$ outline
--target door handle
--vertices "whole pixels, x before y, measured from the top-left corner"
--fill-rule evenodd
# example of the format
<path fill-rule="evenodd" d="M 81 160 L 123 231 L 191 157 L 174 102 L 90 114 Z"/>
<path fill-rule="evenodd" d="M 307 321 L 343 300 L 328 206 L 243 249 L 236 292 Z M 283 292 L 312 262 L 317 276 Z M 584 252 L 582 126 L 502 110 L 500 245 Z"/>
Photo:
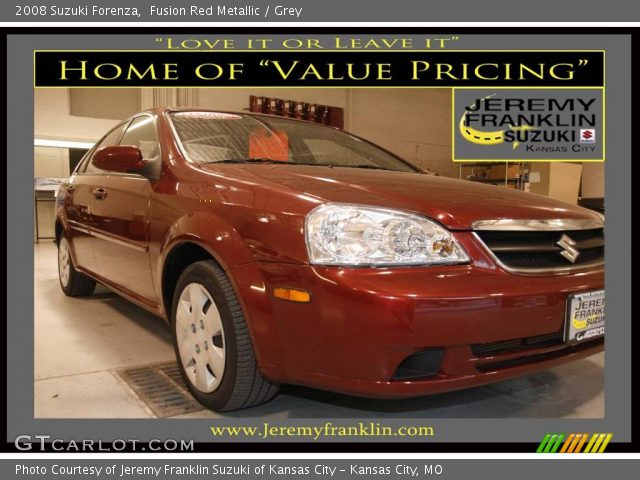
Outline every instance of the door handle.
<path fill-rule="evenodd" d="M 96 199 L 102 200 L 108 197 L 108 193 L 105 188 L 100 187 L 93 189 L 93 191 L 92 192 Z"/>

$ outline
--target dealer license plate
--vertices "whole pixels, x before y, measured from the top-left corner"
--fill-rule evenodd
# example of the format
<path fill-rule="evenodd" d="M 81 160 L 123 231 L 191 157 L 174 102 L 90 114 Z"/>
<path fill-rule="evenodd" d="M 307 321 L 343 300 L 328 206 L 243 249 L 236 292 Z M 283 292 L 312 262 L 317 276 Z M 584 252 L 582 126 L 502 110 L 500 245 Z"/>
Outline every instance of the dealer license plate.
<path fill-rule="evenodd" d="M 567 300 L 567 312 L 565 322 L 565 342 L 570 345 L 574 345 L 604 336 L 605 332 L 605 290 L 599 290 L 590 292 L 570 295 Z"/>

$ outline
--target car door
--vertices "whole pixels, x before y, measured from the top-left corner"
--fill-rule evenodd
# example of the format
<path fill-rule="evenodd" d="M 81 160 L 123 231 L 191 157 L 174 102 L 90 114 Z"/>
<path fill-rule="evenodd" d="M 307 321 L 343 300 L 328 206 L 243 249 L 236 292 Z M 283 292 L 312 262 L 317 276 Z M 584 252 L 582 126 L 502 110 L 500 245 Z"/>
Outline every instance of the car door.
<path fill-rule="evenodd" d="M 92 207 L 96 200 L 94 192 L 107 176 L 108 172 L 100 169 L 91 163 L 92 157 L 98 149 L 108 146 L 117 145 L 127 124 L 126 122 L 117 126 L 101 139 L 92 150 L 90 150 L 80 163 L 73 175 L 61 187 L 64 198 L 64 207 L 69 227 L 69 239 L 74 256 L 75 265 L 84 270 L 99 274 L 95 255 L 93 238 L 90 233 L 92 225 Z"/>
<path fill-rule="evenodd" d="M 158 298 L 153 284 L 149 259 L 149 222 L 150 200 L 161 162 L 161 155 L 154 118 L 151 114 L 142 114 L 132 120 L 120 141 L 120 145 L 132 145 L 141 149 L 146 164 L 142 174 L 136 174 L 110 172 L 108 176 L 102 177 L 100 185 L 95 191 L 96 198 L 92 211 L 92 233 L 99 272 L 104 278 L 122 288 L 144 303 L 154 304 Z"/>

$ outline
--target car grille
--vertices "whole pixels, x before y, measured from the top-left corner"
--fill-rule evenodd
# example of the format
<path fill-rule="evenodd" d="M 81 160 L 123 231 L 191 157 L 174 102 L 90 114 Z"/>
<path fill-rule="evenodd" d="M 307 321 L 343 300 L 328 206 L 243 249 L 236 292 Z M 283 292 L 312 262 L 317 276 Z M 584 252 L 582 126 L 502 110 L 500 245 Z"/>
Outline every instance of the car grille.
<path fill-rule="evenodd" d="M 594 340 L 586 342 L 573 346 L 568 346 L 564 348 L 521 357 L 484 363 L 477 365 L 476 369 L 482 373 L 494 372 L 508 368 L 512 368 L 539 362 L 551 360 L 564 356 L 582 351 L 604 343 L 604 338 L 599 338 Z"/>
<path fill-rule="evenodd" d="M 514 353 L 531 349 L 562 345 L 564 341 L 564 337 L 563 332 L 555 332 L 549 334 L 490 343 L 471 345 L 471 349 L 475 357 L 488 357 L 501 354 L 510 353 Z"/>
<path fill-rule="evenodd" d="M 597 229 L 557 231 L 524 231 L 480 230 L 475 232 L 478 236 L 504 266 L 516 270 L 550 270 L 569 267 L 577 267 L 604 262 L 604 228 L 595 228 Z M 564 237 L 578 253 L 573 262 L 562 255 L 567 249 L 560 245 Z"/>

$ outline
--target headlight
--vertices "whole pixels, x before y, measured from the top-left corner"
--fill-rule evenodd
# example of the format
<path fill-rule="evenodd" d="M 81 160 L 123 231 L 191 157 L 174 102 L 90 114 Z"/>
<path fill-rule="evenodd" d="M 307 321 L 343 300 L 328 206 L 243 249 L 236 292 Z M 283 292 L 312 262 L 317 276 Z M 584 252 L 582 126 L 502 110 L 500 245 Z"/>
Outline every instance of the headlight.
<path fill-rule="evenodd" d="M 426 218 L 405 212 L 388 209 L 345 204 L 327 203 L 311 211 L 307 216 L 305 232 L 309 257 L 312 264 L 331 265 L 406 265 L 463 263 L 469 261 L 469 257 L 450 232 L 438 224 Z"/>

